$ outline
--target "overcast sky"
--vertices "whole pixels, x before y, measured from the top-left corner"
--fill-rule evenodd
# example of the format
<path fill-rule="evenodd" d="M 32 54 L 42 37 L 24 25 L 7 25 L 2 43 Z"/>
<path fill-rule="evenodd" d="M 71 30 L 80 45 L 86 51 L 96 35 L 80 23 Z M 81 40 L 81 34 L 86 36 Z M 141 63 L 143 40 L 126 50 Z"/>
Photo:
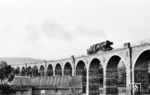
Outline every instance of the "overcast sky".
<path fill-rule="evenodd" d="M 120 46 L 124 44 L 122 43 L 129 42 L 134 42 L 147 39 L 150 39 L 150 0 L 1 0 L 0 3 L 0 57 L 29 57 L 47 59 L 49 60 L 54 59 L 66 58 L 72 55 L 81 55 L 86 54 L 86 49 L 91 45 L 95 43 L 107 40 L 110 40 L 114 42 L 114 46 Z"/>

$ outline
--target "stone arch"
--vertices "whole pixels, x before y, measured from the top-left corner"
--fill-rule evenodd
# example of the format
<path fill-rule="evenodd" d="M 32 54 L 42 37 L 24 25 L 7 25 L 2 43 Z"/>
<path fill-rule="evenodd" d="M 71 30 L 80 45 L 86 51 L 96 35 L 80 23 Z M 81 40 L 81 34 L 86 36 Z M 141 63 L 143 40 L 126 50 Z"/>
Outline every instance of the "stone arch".
<path fill-rule="evenodd" d="M 81 60 L 77 63 L 76 68 L 76 76 L 82 76 L 82 81 L 83 87 L 82 91 L 83 89 L 83 93 L 86 93 L 86 78 L 87 74 L 86 76 L 87 72 L 87 71 L 85 63 Z"/>
<path fill-rule="evenodd" d="M 28 76 L 32 76 L 32 70 L 31 66 L 28 66 L 27 70 L 27 74 Z"/>
<path fill-rule="evenodd" d="M 55 68 L 55 75 L 59 75 L 62 76 L 62 68 L 60 64 L 58 62 Z"/>
<path fill-rule="evenodd" d="M 45 69 L 43 65 L 41 65 L 39 71 L 40 76 L 44 76 L 44 69 Z"/>
<path fill-rule="evenodd" d="M 35 65 L 32 69 L 33 76 L 38 76 L 39 74 L 37 65 L 36 67 Z"/>
<path fill-rule="evenodd" d="M 145 52 L 150 51 L 150 49 L 144 49 L 142 50 L 139 52 L 138 51 L 138 55 L 137 53 L 133 61 L 133 66 L 132 64 L 133 67 L 133 71 L 137 61 L 141 55 L 142 54 Z"/>
<path fill-rule="evenodd" d="M 72 76 L 72 68 L 70 63 L 68 62 L 67 62 L 64 67 L 63 72 L 64 70 L 64 75 L 67 75 Z"/>
<path fill-rule="evenodd" d="M 86 70 L 86 66 L 84 61 L 80 60 L 80 62 L 79 60 L 76 66 L 76 75 L 81 75 L 82 76 L 83 75 L 83 71 Z"/>
<path fill-rule="evenodd" d="M 107 94 L 113 94 L 118 95 L 119 91 L 118 93 L 119 90 L 117 89 L 124 88 L 125 90 L 126 86 L 126 67 L 124 61 L 122 61 L 121 57 L 117 55 L 112 55 L 114 56 L 111 56 L 107 64 L 106 69 L 106 88 L 107 86 L 106 90 Z"/>
<path fill-rule="evenodd" d="M 21 76 L 26 76 L 26 68 L 23 66 L 21 70 Z"/>
<path fill-rule="evenodd" d="M 137 83 L 141 83 L 141 92 L 139 93 L 146 94 L 150 94 L 149 86 L 150 82 L 150 50 L 146 50 L 141 53 L 140 54 L 137 59 L 134 66 L 134 82 Z"/>
<path fill-rule="evenodd" d="M 18 75 L 20 74 L 20 67 L 17 67 L 15 70 L 15 74 Z"/>
<path fill-rule="evenodd" d="M 95 58 L 93 58 L 90 64 L 89 69 L 89 95 L 100 95 L 101 93 L 100 89 L 104 88 L 103 87 L 103 68 L 99 59 Z"/>
<path fill-rule="evenodd" d="M 53 68 L 51 64 L 49 64 L 47 70 L 47 76 L 53 76 Z"/>

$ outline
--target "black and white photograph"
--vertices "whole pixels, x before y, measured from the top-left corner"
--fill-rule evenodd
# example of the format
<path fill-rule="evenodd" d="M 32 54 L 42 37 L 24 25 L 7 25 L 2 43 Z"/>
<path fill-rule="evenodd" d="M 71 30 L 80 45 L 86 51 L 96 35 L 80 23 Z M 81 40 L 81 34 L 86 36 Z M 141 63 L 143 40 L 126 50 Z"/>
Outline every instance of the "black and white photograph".
<path fill-rule="evenodd" d="M 150 0 L 0 0 L 0 95 L 150 95 Z"/>

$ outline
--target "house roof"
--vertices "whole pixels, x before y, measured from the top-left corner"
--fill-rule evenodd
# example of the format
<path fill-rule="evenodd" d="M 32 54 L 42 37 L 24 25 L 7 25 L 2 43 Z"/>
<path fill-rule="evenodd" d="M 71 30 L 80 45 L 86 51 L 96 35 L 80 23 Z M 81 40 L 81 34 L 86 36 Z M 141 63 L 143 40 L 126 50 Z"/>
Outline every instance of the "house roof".
<path fill-rule="evenodd" d="M 35 77 L 31 78 L 26 76 L 27 77 L 23 76 L 16 76 L 13 81 L 13 84 L 16 86 L 31 87 L 29 86 L 36 87 L 42 87 L 57 88 L 82 88 L 82 77 L 78 76 L 43 76 Z"/>
<path fill-rule="evenodd" d="M 32 86 L 31 80 L 30 77 L 26 76 L 15 76 L 15 77 L 12 83 L 16 86 Z"/>

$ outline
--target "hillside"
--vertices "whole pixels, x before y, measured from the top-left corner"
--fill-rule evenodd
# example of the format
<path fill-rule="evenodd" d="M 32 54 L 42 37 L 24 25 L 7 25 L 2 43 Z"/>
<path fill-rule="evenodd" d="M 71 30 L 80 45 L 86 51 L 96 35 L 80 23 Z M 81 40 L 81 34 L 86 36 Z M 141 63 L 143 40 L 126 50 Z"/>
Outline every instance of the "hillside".
<path fill-rule="evenodd" d="M 41 59 L 37 59 L 24 57 L 0 57 L 0 61 L 5 61 L 9 64 L 19 64 L 28 63 L 32 63 L 42 61 Z"/>

